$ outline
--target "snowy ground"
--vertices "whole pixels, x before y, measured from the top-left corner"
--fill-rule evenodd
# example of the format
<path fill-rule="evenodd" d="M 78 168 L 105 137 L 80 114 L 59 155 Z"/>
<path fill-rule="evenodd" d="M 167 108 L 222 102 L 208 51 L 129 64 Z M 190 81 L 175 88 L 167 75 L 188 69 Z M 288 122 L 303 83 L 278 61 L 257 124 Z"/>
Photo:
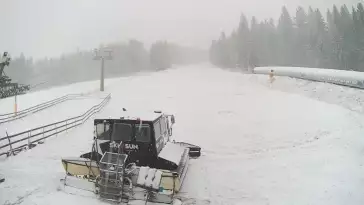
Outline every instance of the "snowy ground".
<path fill-rule="evenodd" d="M 280 204 L 364 204 L 364 171 L 363 144 L 364 122 L 359 101 L 355 100 L 353 96 L 362 96 L 361 91 L 342 88 L 345 92 L 338 92 L 340 87 L 319 83 L 307 83 L 303 81 L 279 77 L 271 89 L 267 84 L 268 76 L 256 76 L 225 71 L 204 66 L 191 66 L 152 74 L 119 79 L 105 89 L 112 94 L 111 102 L 96 116 L 121 116 L 123 106 L 129 110 L 164 110 L 176 115 L 175 138 L 200 145 L 203 149 L 203 156 L 196 160 L 191 161 L 188 174 L 182 191 L 191 197 L 210 200 L 212 204 Z M 0 163 L 0 172 L 6 177 L 6 181 L 0 185 L 0 204 L 15 204 L 38 205 L 53 204 L 57 205 L 70 204 L 98 205 L 103 203 L 94 199 L 66 194 L 57 190 L 59 180 L 64 174 L 60 161 L 61 157 L 76 156 L 89 151 L 92 140 L 92 119 L 86 124 L 70 132 L 48 140 L 45 144 L 6 160 Z M 328 94 L 322 91 L 333 89 Z M 312 91 L 315 86 L 316 92 Z"/>
<path fill-rule="evenodd" d="M 94 106 L 100 103 L 105 97 L 105 95 L 86 95 L 88 96 L 77 97 L 46 109 L 29 115 L 23 118 L 12 121 L 6 123 L 0 124 L 0 138 L 8 136 L 6 134 L 10 135 L 9 136 L 29 130 L 48 124 L 55 123 L 63 120 L 82 115 Z M 27 137 L 29 133 L 27 133 L 11 138 L 11 141 L 19 140 Z M 23 141 L 12 145 L 14 147 L 20 146 L 27 142 Z M 0 146 L 8 144 L 8 140 L 0 141 Z M 1 153 L 11 149 L 7 147 L 0 150 Z M 42 130 L 37 131 L 33 131 L 32 135 L 41 132 Z M 48 127 L 48 130 L 55 128 L 53 127 Z M 34 138 L 31 140 L 35 140 L 38 138 Z"/>
<path fill-rule="evenodd" d="M 86 81 L 88 82 L 83 82 L 75 84 L 65 86 L 61 87 L 57 87 L 36 92 L 32 92 L 22 95 L 17 96 L 17 100 L 18 110 L 23 110 L 36 105 L 42 103 L 61 97 L 68 94 L 88 94 L 97 93 L 99 87 L 99 81 Z M 0 100 L 0 114 L 10 113 L 14 112 L 15 97 L 11 97 Z M 105 82 L 105 86 L 109 86 L 119 80 L 117 79 L 106 79 Z"/>
<path fill-rule="evenodd" d="M 316 82 L 305 80 L 292 78 L 288 77 L 284 77 L 276 76 L 275 78 L 277 79 L 272 86 L 273 89 L 291 93 L 299 94 L 317 100 L 333 104 L 339 105 L 355 112 L 364 113 L 364 90 L 360 90 L 355 88 L 346 87 L 328 83 L 320 82 Z M 247 75 L 248 81 L 257 82 L 265 86 L 269 86 L 268 81 L 267 75 Z"/>
<path fill-rule="evenodd" d="M 98 104 L 104 99 L 97 96 L 89 96 L 87 97 L 77 98 L 70 100 L 64 102 L 41 111 L 34 113 L 23 118 L 5 123 L 0 125 L 0 136 L 5 135 L 5 131 L 8 131 L 9 135 L 37 127 L 47 124 L 55 123 L 55 122 L 80 115 L 84 113 L 88 110 L 93 106 Z M 69 109 L 71 108 L 78 108 L 76 109 Z"/>

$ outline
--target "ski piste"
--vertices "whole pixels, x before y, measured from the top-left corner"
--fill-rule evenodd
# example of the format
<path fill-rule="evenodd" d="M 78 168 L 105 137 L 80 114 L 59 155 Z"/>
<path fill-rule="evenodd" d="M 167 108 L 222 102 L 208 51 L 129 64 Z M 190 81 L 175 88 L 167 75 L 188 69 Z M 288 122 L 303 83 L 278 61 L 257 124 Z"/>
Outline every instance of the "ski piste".
<path fill-rule="evenodd" d="M 173 138 L 180 141 L 191 142 L 203 147 L 202 156 L 197 160 L 190 160 L 188 172 L 179 195 L 198 201 L 208 199 L 213 204 L 279 204 L 283 202 L 287 204 L 339 204 L 344 201 L 349 204 L 360 205 L 364 200 L 364 196 L 359 192 L 363 187 L 363 183 L 359 183 L 364 171 L 362 164 L 363 122 L 361 106 L 364 95 L 362 90 L 278 76 L 273 89 L 269 89 L 267 75 L 246 75 L 208 67 L 191 66 L 168 71 L 168 73 L 153 73 L 147 76 L 134 76 L 126 79 L 122 78 L 116 83 L 107 87 L 107 91 L 114 94 L 111 102 L 99 115 L 103 118 L 124 116 L 121 107 L 141 111 L 148 109 L 152 111 L 158 107 L 175 114 L 177 123 L 173 127 Z M 84 153 L 91 151 L 93 124 L 92 120 L 69 133 L 48 139 L 43 145 L 8 158 L 0 163 L 0 172 L 5 178 L 5 182 L 0 184 L 0 204 L 16 204 L 22 196 L 22 205 L 42 204 L 61 205 L 67 204 L 94 205 L 103 204 L 94 193 L 90 192 L 93 197 L 67 194 L 57 190 L 59 179 L 64 178 L 64 170 L 60 162 L 62 157 L 77 157 Z M 86 92 L 90 89 L 98 89 L 99 81 L 85 84 L 74 84 L 40 93 L 36 92 L 25 95 L 24 101 L 40 98 L 40 94 L 53 98 L 51 93 L 70 93 L 69 86 L 78 92 Z M 76 114 L 81 106 L 72 104 L 64 108 Z M 128 204 L 141 205 L 145 202 L 136 200 Z M 46 114 L 41 114 L 40 118 L 47 118 Z M 164 90 L 159 94 L 154 91 Z M 27 123 L 31 123 L 28 119 L 24 118 Z"/>

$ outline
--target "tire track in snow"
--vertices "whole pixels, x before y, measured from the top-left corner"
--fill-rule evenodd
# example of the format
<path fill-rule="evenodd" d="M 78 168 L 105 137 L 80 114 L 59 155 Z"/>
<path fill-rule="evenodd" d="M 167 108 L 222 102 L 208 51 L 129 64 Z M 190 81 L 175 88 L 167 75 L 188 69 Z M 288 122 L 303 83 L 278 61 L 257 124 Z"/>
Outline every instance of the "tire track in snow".
<path fill-rule="evenodd" d="M 6 202 L 2 205 L 18 205 L 22 203 L 23 203 L 24 200 L 28 197 L 40 190 L 40 188 L 35 188 L 37 189 L 34 189 L 21 196 L 16 197 L 18 198 L 15 202 L 5 201 Z"/>
<path fill-rule="evenodd" d="M 292 149 L 299 149 L 304 148 L 320 140 L 325 139 L 329 139 L 329 137 L 331 133 L 327 131 L 320 131 L 320 132 L 314 135 L 314 136 L 303 141 L 292 142 L 290 145 L 283 145 L 262 149 L 250 149 L 244 153 L 241 153 L 241 146 L 233 148 L 232 150 L 230 146 L 228 151 L 223 152 L 219 151 L 217 154 L 217 152 L 212 150 L 213 149 L 207 149 L 203 150 L 204 154 L 210 156 L 217 156 L 217 158 L 220 158 L 222 154 L 226 156 L 226 157 L 237 156 L 241 157 L 242 156 L 256 155 L 269 153 L 274 152 L 287 150 Z M 239 156 L 235 153 L 240 153 Z"/>

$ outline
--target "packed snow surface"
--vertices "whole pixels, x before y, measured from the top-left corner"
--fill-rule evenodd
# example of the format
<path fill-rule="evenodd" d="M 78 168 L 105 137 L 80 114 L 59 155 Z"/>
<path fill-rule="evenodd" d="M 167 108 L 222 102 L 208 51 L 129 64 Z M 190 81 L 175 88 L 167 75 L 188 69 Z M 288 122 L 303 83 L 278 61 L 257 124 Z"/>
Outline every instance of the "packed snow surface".
<path fill-rule="evenodd" d="M 162 110 L 176 115 L 176 122 L 173 132 L 175 140 L 196 144 L 202 147 L 202 157 L 191 161 L 182 191 L 185 196 L 210 201 L 212 205 L 224 204 L 228 205 L 241 204 L 265 205 L 318 204 L 364 204 L 364 168 L 363 147 L 364 119 L 361 112 L 362 91 L 321 83 L 309 83 L 279 76 L 271 88 L 268 83 L 268 77 L 264 75 L 253 75 L 221 70 L 204 65 L 196 65 L 151 74 L 119 79 L 107 87 L 105 92 L 113 94 L 110 103 L 97 115 L 119 117 L 123 115 L 122 107 L 132 110 L 144 111 Z M 91 151 L 93 131 L 92 118 L 86 124 L 71 131 L 50 139 L 33 149 L 0 162 L 0 173 L 6 177 L 6 181 L 0 184 L 0 204 L 44 205 L 49 204 L 61 205 L 68 204 L 92 205 L 107 204 L 93 198 L 68 194 L 58 190 L 59 180 L 65 176 L 61 161 L 62 157 L 78 156 L 83 153 Z M 57 92 L 63 92 L 60 87 Z M 323 92 L 330 89 L 329 93 Z"/>
<path fill-rule="evenodd" d="M 0 136 L 4 136 L 6 131 L 7 131 L 9 135 L 34 128 L 42 126 L 42 125 L 54 123 L 63 120 L 81 115 L 91 108 L 91 107 L 100 103 L 104 98 L 97 96 L 89 96 L 87 97 L 77 98 L 63 102 L 59 104 L 29 115 L 23 118 L 5 123 L 0 125 Z"/>
<path fill-rule="evenodd" d="M 42 90 L 37 92 L 30 92 L 26 94 L 17 96 L 17 107 L 18 111 L 23 110 L 36 105 L 58 98 L 62 97 L 68 94 L 91 94 L 97 92 L 98 90 L 99 81 L 90 81 L 86 82 L 82 82 L 61 87 L 56 87 L 49 89 Z M 0 114 L 10 113 L 14 112 L 15 97 L 8 97 L 0 100 Z M 109 79 L 104 81 L 106 86 L 113 84 L 117 79 Z"/>

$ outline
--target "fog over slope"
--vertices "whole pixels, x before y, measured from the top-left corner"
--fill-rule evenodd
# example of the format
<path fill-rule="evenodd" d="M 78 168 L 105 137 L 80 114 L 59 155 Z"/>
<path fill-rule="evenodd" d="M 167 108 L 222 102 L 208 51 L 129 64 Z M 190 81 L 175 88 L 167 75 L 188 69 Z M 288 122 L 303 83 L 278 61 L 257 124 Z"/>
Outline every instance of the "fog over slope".
<path fill-rule="evenodd" d="M 1 2 L 0 13 L 3 28 L 0 37 L 1 50 L 7 50 L 14 55 L 18 55 L 22 52 L 27 56 L 37 58 L 57 56 L 62 53 L 66 53 L 80 49 L 87 49 L 95 47 L 102 43 L 115 42 L 135 38 L 148 44 L 160 39 L 174 41 L 181 44 L 207 48 L 211 42 L 222 29 L 228 31 L 236 27 L 241 12 L 245 13 L 249 19 L 253 14 L 259 19 L 274 17 L 278 18 L 283 4 L 292 12 L 299 5 L 306 7 L 310 6 L 319 8 L 323 11 L 335 4 L 339 5 L 345 3 L 350 8 L 360 0 L 272 0 L 268 1 L 262 0 L 201 0 L 197 1 L 191 0 L 178 1 L 158 0 L 135 0 L 131 1 L 121 0 L 105 0 L 101 1 L 93 0 L 14 0 Z"/>

